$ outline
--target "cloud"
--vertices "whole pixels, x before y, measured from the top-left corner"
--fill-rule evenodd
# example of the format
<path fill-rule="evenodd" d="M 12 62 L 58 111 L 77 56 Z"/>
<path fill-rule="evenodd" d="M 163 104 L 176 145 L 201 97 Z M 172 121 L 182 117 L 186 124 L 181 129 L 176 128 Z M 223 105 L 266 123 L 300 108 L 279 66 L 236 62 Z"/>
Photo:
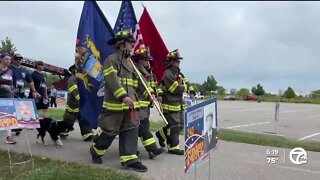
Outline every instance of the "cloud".
<path fill-rule="evenodd" d="M 268 90 L 276 92 L 281 88 L 286 89 L 289 85 L 303 91 L 319 89 L 320 66 L 318 44 L 320 40 L 320 5 L 315 2 L 170 2 L 152 2 L 146 1 L 142 3 L 146 6 L 169 50 L 179 49 L 184 58 L 182 65 L 183 72 L 193 82 L 203 83 L 208 75 L 213 75 L 219 84 L 227 88 L 250 88 L 260 82 Z M 49 63 L 58 65 L 66 68 L 73 62 L 74 54 L 74 47 L 78 25 L 82 9 L 83 2 L 0 2 L 1 9 L 0 14 L 1 18 L 0 25 L 0 39 L 11 36 L 20 53 L 27 57 L 44 60 Z M 115 2 L 104 1 L 98 3 L 113 28 L 120 6 L 121 2 Z M 143 10 L 141 2 L 133 1 L 134 7 L 138 20 Z"/>

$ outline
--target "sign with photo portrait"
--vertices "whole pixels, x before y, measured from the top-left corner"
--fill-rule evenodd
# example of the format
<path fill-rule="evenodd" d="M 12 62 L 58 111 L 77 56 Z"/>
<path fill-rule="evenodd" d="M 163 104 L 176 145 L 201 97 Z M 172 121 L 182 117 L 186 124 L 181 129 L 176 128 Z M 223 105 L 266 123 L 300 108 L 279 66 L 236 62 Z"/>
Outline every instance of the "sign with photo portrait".
<path fill-rule="evenodd" d="M 4 98 L 0 98 L 0 130 L 15 129 L 22 128 L 20 129 L 27 128 L 32 129 L 41 127 L 40 126 L 39 121 L 39 117 L 37 112 L 35 103 L 33 99 L 16 99 Z"/>
<path fill-rule="evenodd" d="M 185 123 L 184 127 L 185 131 L 185 165 L 184 167 L 186 173 L 192 168 L 202 163 L 206 158 L 211 151 L 211 150 L 215 148 L 217 142 L 216 138 L 217 130 L 217 101 L 214 97 L 214 99 L 210 99 L 194 105 L 187 108 L 185 114 Z"/>

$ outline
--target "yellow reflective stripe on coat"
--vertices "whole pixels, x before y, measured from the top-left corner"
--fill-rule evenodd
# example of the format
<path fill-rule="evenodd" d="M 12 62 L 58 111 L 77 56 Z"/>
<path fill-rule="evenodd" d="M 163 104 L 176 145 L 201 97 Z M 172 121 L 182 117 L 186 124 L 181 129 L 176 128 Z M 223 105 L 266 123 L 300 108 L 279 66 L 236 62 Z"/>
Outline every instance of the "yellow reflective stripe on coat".
<path fill-rule="evenodd" d="M 150 87 L 148 87 L 148 89 L 148 91 L 146 89 L 143 94 L 143 96 L 146 98 L 148 98 L 149 94 L 149 93 L 148 93 L 149 90 L 150 93 L 152 93 L 154 92 L 152 88 Z"/>
<path fill-rule="evenodd" d="M 156 83 L 158 82 L 152 81 L 151 83 L 151 87 L 157 87 L 158 84 Z"/>
<path fill-rule="evenodd" d="M 76 89 L 77 89 L 77 85 L 76 84 L 72 86 L 68 89 L 68 92 L 70 93 Z"/>
<path fill-rule="evenodd" d="M 141 137 L 142 143 L 145 147 L 150 145 L 157 142 L 155 140 L 154 138 L 150 138 L 144 141 L 142 139 Z"/>
<path fill-rule="evenodd" d="M 119 77 L 119 79 L 121 82 L 121 84 L 130 86 L 134 87 L 138 87 L 138 80 L 134 80 L 131 78 L 122 78 L 120 79 Z"/>
<path fill-rule="evenodd" d="M 168 146 L 168 148 L 167 146 L 168 150 L 173 150 L 180 149 L 180 145 L 179 144 L 176 146 L 172 147 Z"/>
<path fill-rule="evenodd" d="M 183 80 L 186 84 L 187 83 L 190 81 L 186 78 L 183 78 Z"/>
<path fill-rule="evenodd" d="M 184 102 L 181 106 L 181 110 L 185 110 L 187 106 L 186 102 L 185 104 Z"/>
<path fill-rule="evenodd" d="M 149 106 L 151 102 L 149 101 L 147 101 L 139 100 L 140 106 L 141 108 L 145 108 Z"/>
<path fill-rule="evenodd" d="M 101 155 L 99 156 L 103 156 L 107 151 L 106 149 L 104 150 L 99 150 L 95 147 L 95 143 L 93 143 L 93 146 L 92 146 L 96 154 Z"/>
<path fill-rule="evenodd" d="M 179 85 L 177 81 L 176 81 L 170 86 L 169 91 L 169 92 L 173 93 L 178 86 Z"/>
<path fill-rule="evenodd" d="M 162 94 L 163 92 L 161 88 L 157 88 L 157 90 L 158 94 Z"/>
<path fill-rule="evenodd" d="M 125 156 L 120 156 L 120 161 L 121 163 L 126 162 L 131 160 L 139 158 L 136 156 L 138 155 L 127 155 Z"/>
<path fill-rule="evenodd" d="M 188 89 L 188 91 L 194 91 L 194 88 L 190 85 Z"/>
<path fill-rule="evenodd" d="M 76 99 L 77 100 L 79 101 L 80 99 L 80 95 L 79 94 L 75 97 Z"/>
<path fill-rule="evenodd" d="M 181 111 L 181 105 L 176 105 L 162 104 L 162 108 L 165 110 L 172 111 Z"/>
<path fill-rule="evenodd" d="M 67 104 L 66 107 L 67 111 L 72 112 L 74 113 L 79 112 L 79 108 L 71 109 L 73 108 L 70 108 Z"/>
<path fill-rule="evenodd" d="M 103 108 L 107 109 L 108 110 L 119 111 L 126 110 L 130 109 L 128 108 L 130 107 L 122 103 L 117 103 L 103 102 Z"/>
<path fill-rule="evenodd" d="M 111 68 L 110 66 L 107 70 L 106 68 L 103 72 L 105 77 L 106 76 L 107 76 L 113 72 L 117 73 L 116 72 L 118 71 L 114 69 L 112 65 Z"/>
<path fill-rule="evenodd" d="M 108 109 L 106 110 L 120 111 L 125 110 L 129 110 L 129 106 L 123 103 L 114 103 L 106 102 L 107 101 L 103 102 L 103 108 Z M 140 108 L 140 103 L 138 102 L 134 102 L 134 109 L 136 109 Z"/>
<path fill-rule="evenodd" d="M 114 95 L 117 99 L 122 96 L 127 94 L 123 87 L 122 87 L 118 89 L 113 93 Z"/>

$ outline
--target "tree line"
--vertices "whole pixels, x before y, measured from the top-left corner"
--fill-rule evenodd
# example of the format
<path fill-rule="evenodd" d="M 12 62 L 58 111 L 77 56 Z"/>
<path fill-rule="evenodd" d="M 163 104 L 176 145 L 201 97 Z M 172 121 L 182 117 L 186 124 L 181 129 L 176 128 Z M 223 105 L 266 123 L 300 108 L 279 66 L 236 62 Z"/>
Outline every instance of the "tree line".
<path fill-rule="evenodd" d="M 279 96 L 285 98 L 290 99 L 299 97 L 302 98 L 301 94 L 298 96 L 292 87 L 289 86 L 284 92 L 279 92 L 279 94 L 277 95 L 265 92 L 264 88 L 261 84 L 257 84 L 257 85 L 252 87 L 251 90 L 247 88 L 241 88 L 238 90 L 234 88 L 230 89 L 230 93 L 227 93 L 227 91 L 223 86 L 219 86 L 217 80 L 212 76 L 214 75 L 210 75 L 206 78 L 208 79 L 202 83 L 191 83 L 191 84 L 194 88 L 196 92 L 200 92 L 203 95 L 220 95 L 218 96 L 227 95 L 232 95 L 240 97 L 248 96 L 252 94 L 257 96 L 258 97 L 262 96 L 273 97 Z M 316 90 L 312 91 L 308 96 L 307 94 L 307 98 L 320 98 L 320 90 Z"/>

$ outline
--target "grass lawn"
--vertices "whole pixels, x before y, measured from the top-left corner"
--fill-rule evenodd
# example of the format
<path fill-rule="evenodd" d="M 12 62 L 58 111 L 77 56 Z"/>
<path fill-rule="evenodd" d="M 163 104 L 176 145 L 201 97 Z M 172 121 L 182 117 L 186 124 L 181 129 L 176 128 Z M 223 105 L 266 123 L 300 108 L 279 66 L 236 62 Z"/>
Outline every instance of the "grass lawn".
<path fill-rule="evenodd" d="M 32 163 L 30 162 L 23 164 L 13 166 L 13 174 L 10 173 L 10 168 L 9 163 L 8 152 L 0 149 L 0 179 L 14 179 L 35 180 L 39 180 L 46 179 L 50 180 L 54 179 L 65 180 L 75 179 L 80 180 L 94 179 L 101 180 L 99 179 L 118 180 L 122 180 L 129 179 L 136 180 L 141 179 L 133 174 L 122 171 L 116 171 L 109 168 L 105 168 L 77 163 L 70 163 L 58 160 L 54 160 L 47 158 L 34 157 L 35 171 L 32 170 Z M 21 162 L 30 159 L 30 156 L 11 152 L 11 157 L 13 162 Z"/>

